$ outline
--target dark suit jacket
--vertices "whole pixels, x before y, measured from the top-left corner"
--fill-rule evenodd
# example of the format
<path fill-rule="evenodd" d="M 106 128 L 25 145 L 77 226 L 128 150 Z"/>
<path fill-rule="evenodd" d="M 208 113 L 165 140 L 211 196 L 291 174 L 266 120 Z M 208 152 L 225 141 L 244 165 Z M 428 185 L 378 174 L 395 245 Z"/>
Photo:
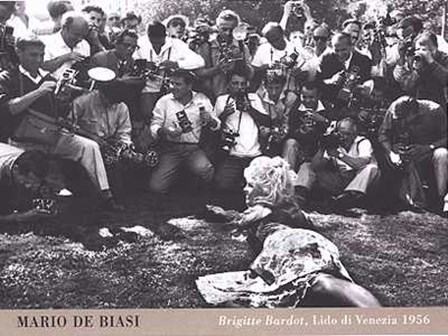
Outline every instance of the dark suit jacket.
<path fill-rule="evenodd" d="M 338 58 L 336 54 L 334 52 L 323 55 L 320 64 L 320 72 L 318 73 L 316 78 L 319 80 L 323 80 L 331 78 L 334 75 L 342 70 L 345 70 L 345 66 Z M 349 67 L 349 72 L 354 66 L 358 66 L 360 70 L 359 74 L 361 83 L 367 80 L 371 77 L 371 73 L 372 63 L 370 59 L 366 56 L 361 54 L 355 50 L 351 59 Z M 334 85 L 323 85 L 323 95 L 324 99 L 328 99 L 330 101 L 334 101 L 340 88 Z"/>
<path fill-rule="evenodd" d="M 124 75 L 129 75 L 132 71 L 134 63 L 132 58 L 129 59 L 121 69 L 119 69 L 119 61 L 117 56 L 114 50 L 108 50 L 106 51 L 100 52 L 94 55 L 92 59 L 92 65 L 96 66 L 108 68 L 114 71 L 119 79 L 121 77 Z"/>

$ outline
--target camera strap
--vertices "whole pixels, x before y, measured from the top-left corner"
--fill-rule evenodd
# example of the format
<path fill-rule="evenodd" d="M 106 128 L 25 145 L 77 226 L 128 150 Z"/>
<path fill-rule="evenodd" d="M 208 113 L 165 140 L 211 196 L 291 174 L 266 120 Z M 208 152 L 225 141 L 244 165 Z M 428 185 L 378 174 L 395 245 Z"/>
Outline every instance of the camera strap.
<path fill-rule="evenodd" d="M 240 112 L 239 117 L 237 131 L 238 135 L 240 132 L 241 124 L 242 120 L 242 116 L 243 112 L 242 111 L 238 111 Z M 235 98 L 233 98 L 230 94 L 227 98 L 225 106 L 227 106 L 228 105 L 231 98 L 234 100 L 234 101 L 236 105 L 236 101 Z"/>

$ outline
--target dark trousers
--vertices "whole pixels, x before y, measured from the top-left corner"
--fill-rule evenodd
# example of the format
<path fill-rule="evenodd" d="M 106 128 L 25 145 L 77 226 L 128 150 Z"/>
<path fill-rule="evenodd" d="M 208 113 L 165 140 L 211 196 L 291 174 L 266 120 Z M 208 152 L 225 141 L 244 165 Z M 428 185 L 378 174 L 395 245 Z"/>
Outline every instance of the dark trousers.
<path fill-rule="evenodd" d="M 248 167 L 253 158 L 242 158 L 228 155 L 218 164 L 215 171 L 214 184 L 216 191 L 215 196 L 216 198 L 214 202 L 226 209 L 241 210 L 245 208 L 245 199 L 243 189 L 246 182 L 244 176 L 244 169 Z"/>

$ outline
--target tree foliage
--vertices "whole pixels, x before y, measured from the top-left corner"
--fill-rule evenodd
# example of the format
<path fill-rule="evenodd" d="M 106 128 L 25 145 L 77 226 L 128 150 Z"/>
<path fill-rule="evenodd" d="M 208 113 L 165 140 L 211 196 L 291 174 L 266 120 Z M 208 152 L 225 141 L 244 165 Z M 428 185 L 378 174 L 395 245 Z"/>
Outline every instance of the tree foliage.
<path fill-rule="evenodd" d="M 192 23 L 198 17 L 207 17 L 213 21 L 223 9 L 231 9 L 235 11 L 241 16 L 242 20 L 260 29 L 269 21 L 279 21 L 282 15 L 284 0 L 187 0 L 183 1 L 175 0 L 138 0 L 135 11 L 142 15 L 145 23 L 152 19 L 162 20 L 173 14 L 182 14 L 188 17 Z M 305 0 L 311 9 L 313 17 L 320 22 L 325 22 L 332 28 L 338 27 L 342 21 L 351 16 L 362 18 L 367 16 L 386 14 L 380 12 L 379 7 L 402 10 L 406 15 L 417 14 L 425 20 L 426 24 L 436 31 L 440 33 L 444 6 L 446 6 L 446 0 L 320 0 Z M 297 26 L 304 23 L 296 18 L 291 18 L 291 24 Z"/>

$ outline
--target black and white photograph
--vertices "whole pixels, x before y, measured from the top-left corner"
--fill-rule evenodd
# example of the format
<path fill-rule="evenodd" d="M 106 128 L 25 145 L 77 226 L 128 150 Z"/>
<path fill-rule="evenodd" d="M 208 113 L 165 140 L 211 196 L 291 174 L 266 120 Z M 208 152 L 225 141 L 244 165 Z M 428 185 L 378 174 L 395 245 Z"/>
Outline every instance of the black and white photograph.
<path fill-rule="evenodd" d="M 441 0 L 279 0 L 32 0 L 0 2 L 0 310 L 223 308 L 382 307 L 448 307 L 448 160 L 447 137 L 448 70 L 447 1 Z M 138 315 L 103 322 L 114 327 L 139 327 Z M 32 327 L 42 322 L 20 320 Z"/>

